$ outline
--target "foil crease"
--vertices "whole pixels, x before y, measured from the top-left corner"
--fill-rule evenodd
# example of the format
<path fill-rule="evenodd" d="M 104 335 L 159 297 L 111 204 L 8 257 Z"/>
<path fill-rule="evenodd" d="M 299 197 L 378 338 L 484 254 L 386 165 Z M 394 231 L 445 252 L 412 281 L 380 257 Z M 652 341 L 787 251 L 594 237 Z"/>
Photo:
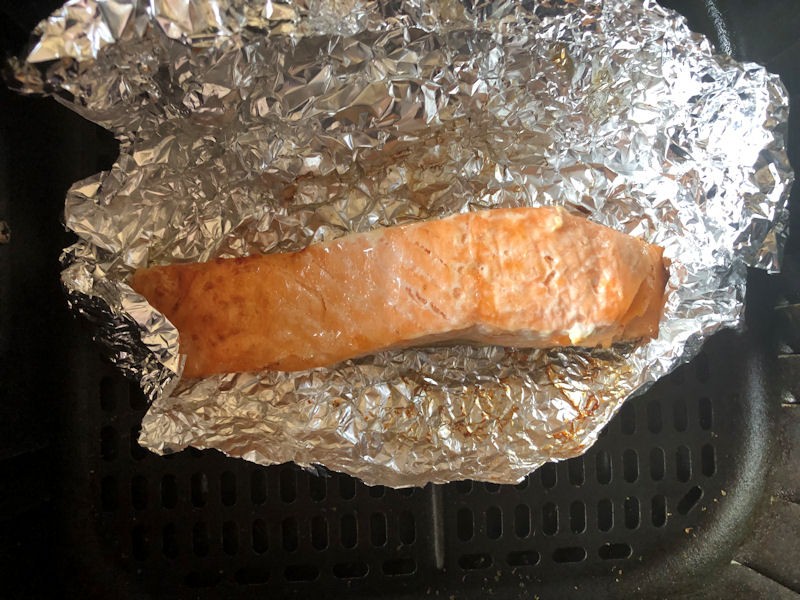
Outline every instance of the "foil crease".
<path fill-rule="evenodd" d="M 72 0 L 37 27 L 28 58 L 12 62 L 11 84 L 22 93 L 47 94 L 116 134 L 121 153 L 111 170 L 73 185 L 66 198 L 65 221 L 80 240 L 63 252 L 63 281 L 72 307 L 96 323 L 98 338 L 125 372 L 139 380 L 152 402 L 143 422 L 140 444 L 162 454 L 195 445 L 265 464 L 289 461 L 347 472 L 371 484 L 406 486 L 468 478 L 513 484 L 546 461 L 569 458 L 585 451 L 624 401 L 697 353 L 704 340 L 721 328 L 741 325 L 747 266 L 777 271 L 786 225 L 786 201 L 793 176 L 785 151 L 788 97 L 778 78 L 756 64 L 742 64 L 714 53 L 708 41 L 689 30 L 683 18 L 651 1 L 593 0 L 506 2 L 319 0 Z M 296 373 L 266 372 L 181 381 L 180 341 L 176 329 L 125 283 L 134 269 L 147 265 L 291 250 L 353 232 L 489 207 L 557 204 L 663 247 L 672 264 L 660 337 L 647 343 L 603 349 L 528 350 L 461 346 L 387 352 L 324 369 Z"/>

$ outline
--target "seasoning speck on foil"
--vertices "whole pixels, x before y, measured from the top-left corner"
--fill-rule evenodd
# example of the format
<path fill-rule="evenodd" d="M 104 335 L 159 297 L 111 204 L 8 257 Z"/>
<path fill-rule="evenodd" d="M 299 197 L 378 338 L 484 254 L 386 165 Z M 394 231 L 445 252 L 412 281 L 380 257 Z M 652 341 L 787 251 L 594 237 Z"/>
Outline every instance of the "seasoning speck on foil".
<path fill-rule="evenodd" d="M 321 464 L 379 485 L 406 486 L 468 478 L 514 484 L 544 462 L 576 456 L 587 449 L 624 400 L 694 355 L 714 331 L 741 324 L 746 266 L 777 270 L 786 226 L 786 201 L 793 176 L 785 152 L 787 97 L 776 75 L 716 54 L 705 39 L 689 31 L 683 18 L 651 1 L 421 2 L 299 0 L 295 2 L 203 0 L 72 0 L 37 27 L 28 58 L 13 62 L 12 85 L 24 93 L 47 94 L 116 134 L 121 154 L 111 170 L 74 184 L 66 198 L 66 224 L 80 239 L 63 252 L 63 279 L 71 306 L 97 324 L 97 336 L 123 371 L 138 379 L 153 402 L 143 422 L 140 443 L 158 453 L 190 447 L 212 448 L 259 463 Z M 672 265 L 660 336 L 651 342 L 604 349 L 525 350 L 497 347 L 438 347 L 386 352 L 325 369 L 218 376 L 182 382 L 178 331 L 125 283 L 135 269 L 143 266 L 294 250 L 342 235 L 482 208 L 557 205 L 663 247 Z"/>

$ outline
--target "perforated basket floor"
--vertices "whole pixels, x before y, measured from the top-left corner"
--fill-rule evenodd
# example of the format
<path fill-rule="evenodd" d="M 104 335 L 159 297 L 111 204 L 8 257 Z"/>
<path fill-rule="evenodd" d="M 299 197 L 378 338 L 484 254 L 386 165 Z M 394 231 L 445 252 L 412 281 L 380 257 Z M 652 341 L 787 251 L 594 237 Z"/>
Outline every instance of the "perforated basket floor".
<path fill-rule="evenodd" d="M 739 350 L 753 344 L 729 332 L 714 339 L 698 359 L 666 378 L 646 395 L 628 402 L 586 456 L 541 468 L 515 487 L 465 481 L 443 486 L 398 490 L 366 486 L 351 477 L 334 474 L 318 477 L 289 464 L 265 468 L 213 452 L 188 451 L 163 458 L 141 449 L 135 441 L 146 405 L 139 391 L 106 366 L 87 372 L 84 388 L 89 416 L 90 513 L 96 515 L 91 532 L 102 555 L 116 564 L 118 585 L 156 597 L 303 597 L 360 593 L 376 597 L 427 594 L 530 597 L 535 590 L 550 598 L 590 588 L 596 596 L 640 590 L 649 593 L 688 585 L 724 553 L 736 534 L 735 515 L 748 500 L 737 491 L 758 442 L 747 429 L 759 425 L 758 398 L 748 398 L 756 358 Z"/>
<path fill-rule="evenodd" d="M 586 456 L 540 469 L 519 486 L 495 486 L 468 482 L 404 491 L 370 488 L 339 474 L 319 478 L 290 465 L 265 468 L 210 452 L 187 451 L 164 459 L 142 450 L 135 442 L 146 406 L 141 394 L 101 359 L 86 330 L 68 314 L 58 287 L 57 252 L 71 241 L 56 221 L 68 185 L 110 165 L 117 151 L 110 138 L 56 103 L 23 99 L 0 90 L 0 217 L 12 224 L 12 242 L 0 247 L 0 345 L 3 401 L 0 423 L 0 519 L 0 598 L 314 598 L 341 597 L 384 598 L 682 598 L 710 582 L 715 597 L 797 598 L 800 581 L 796 558 L 800 532 L 799 445 L 787 442 L 800 434 L 796 404 L 780 410 L 768 340 L 774 298 L 765 293 L 764 277 L 748 284 L 749 334 L 724 333 L 712 339 L 698 359 L 660 382 L 647 395 L 630 401 Z M 793 96 L 791 132 L 797 132 L 799 70 L 796 61 L 798 12 L 792 0 L 663 0 L 688 15 L 694 28 L 730 41 L 734 56 L 762 61 L 781 73 Z M 0 36 L 7 51 L 16 52 L 28 30 L 62 0 L 0 1 Z M 776 455 L 783 465 L 783 475 L 767 481 Z M 790 137 L 796 158 L 798 136 Z"/>

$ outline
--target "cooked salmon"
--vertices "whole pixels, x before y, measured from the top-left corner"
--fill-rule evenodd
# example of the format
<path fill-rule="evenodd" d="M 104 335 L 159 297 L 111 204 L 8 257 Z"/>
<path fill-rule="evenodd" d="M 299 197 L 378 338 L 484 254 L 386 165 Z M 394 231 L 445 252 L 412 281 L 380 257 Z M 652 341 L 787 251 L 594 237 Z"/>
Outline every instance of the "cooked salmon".
<path fill-rule="evenodd" d="M 446 342 L 460 342 L 524 347 L 593 346 L 656 336 L 663 307 L 666 270 L 661 248 L 555 208 L 519 208 L 484 210 L 431 221 L 379 229 L 312 245 L 301 251 L 140 269 L 133 274 L 132 287 L 179 330 L 181 351 L 187 355 L 183 377 L 196 378 L 217 373 L 274 370 L 294 371 L 327 366 L 382 350 Z"/>

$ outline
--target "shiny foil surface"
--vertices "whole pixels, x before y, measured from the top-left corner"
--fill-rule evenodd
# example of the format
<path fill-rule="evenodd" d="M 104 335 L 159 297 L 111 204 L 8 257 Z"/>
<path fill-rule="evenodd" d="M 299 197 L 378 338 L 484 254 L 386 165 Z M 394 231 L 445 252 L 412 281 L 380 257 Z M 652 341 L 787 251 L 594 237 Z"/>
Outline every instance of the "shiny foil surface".
<path fill-rule="evenodd" d="M 122 145 L 113 169 L 74 184 L 66 199 L 65 222 L 79 240 L 63 252 L 63 280 L 72 307 L 96 323 L 98 339 L 127 374 L 138 379 L 153 402 L 143 422 L 140 443 L 161 454 L 195 445 L 265 464 L 288 461 L 350 473 L 373 485 L 406 486 L 468 478 L 513 484 L 546 461 L 569 458 L 586 451 L 623 402 L 695 354 L 714 331 L 741 324 L 747 266 L 778 270 L 792 173 L 785 152 L 787 96 L 776 75 L 714 53 L 708 41 L 689 30 L 683 18 L 651 1 L 544 0 L 528 2 L 309 0 L 73 0 L 37 27 L 28 58 L 12 61 L 10 83 L 22 93 L 48 94 L 114 133 Z M 672 264 L 660 337 L 649 342 L 598 349 L 525 350 L 497 347 L 450 346 L 385 352 L 325 369 L 216 376 L 198 381 L 181 381 L 180 339 L 175 328 L 125 283 L 136 267 L 294 250 L 341 235 L 483 208 L 555 204 L 663 247 Z"/>

